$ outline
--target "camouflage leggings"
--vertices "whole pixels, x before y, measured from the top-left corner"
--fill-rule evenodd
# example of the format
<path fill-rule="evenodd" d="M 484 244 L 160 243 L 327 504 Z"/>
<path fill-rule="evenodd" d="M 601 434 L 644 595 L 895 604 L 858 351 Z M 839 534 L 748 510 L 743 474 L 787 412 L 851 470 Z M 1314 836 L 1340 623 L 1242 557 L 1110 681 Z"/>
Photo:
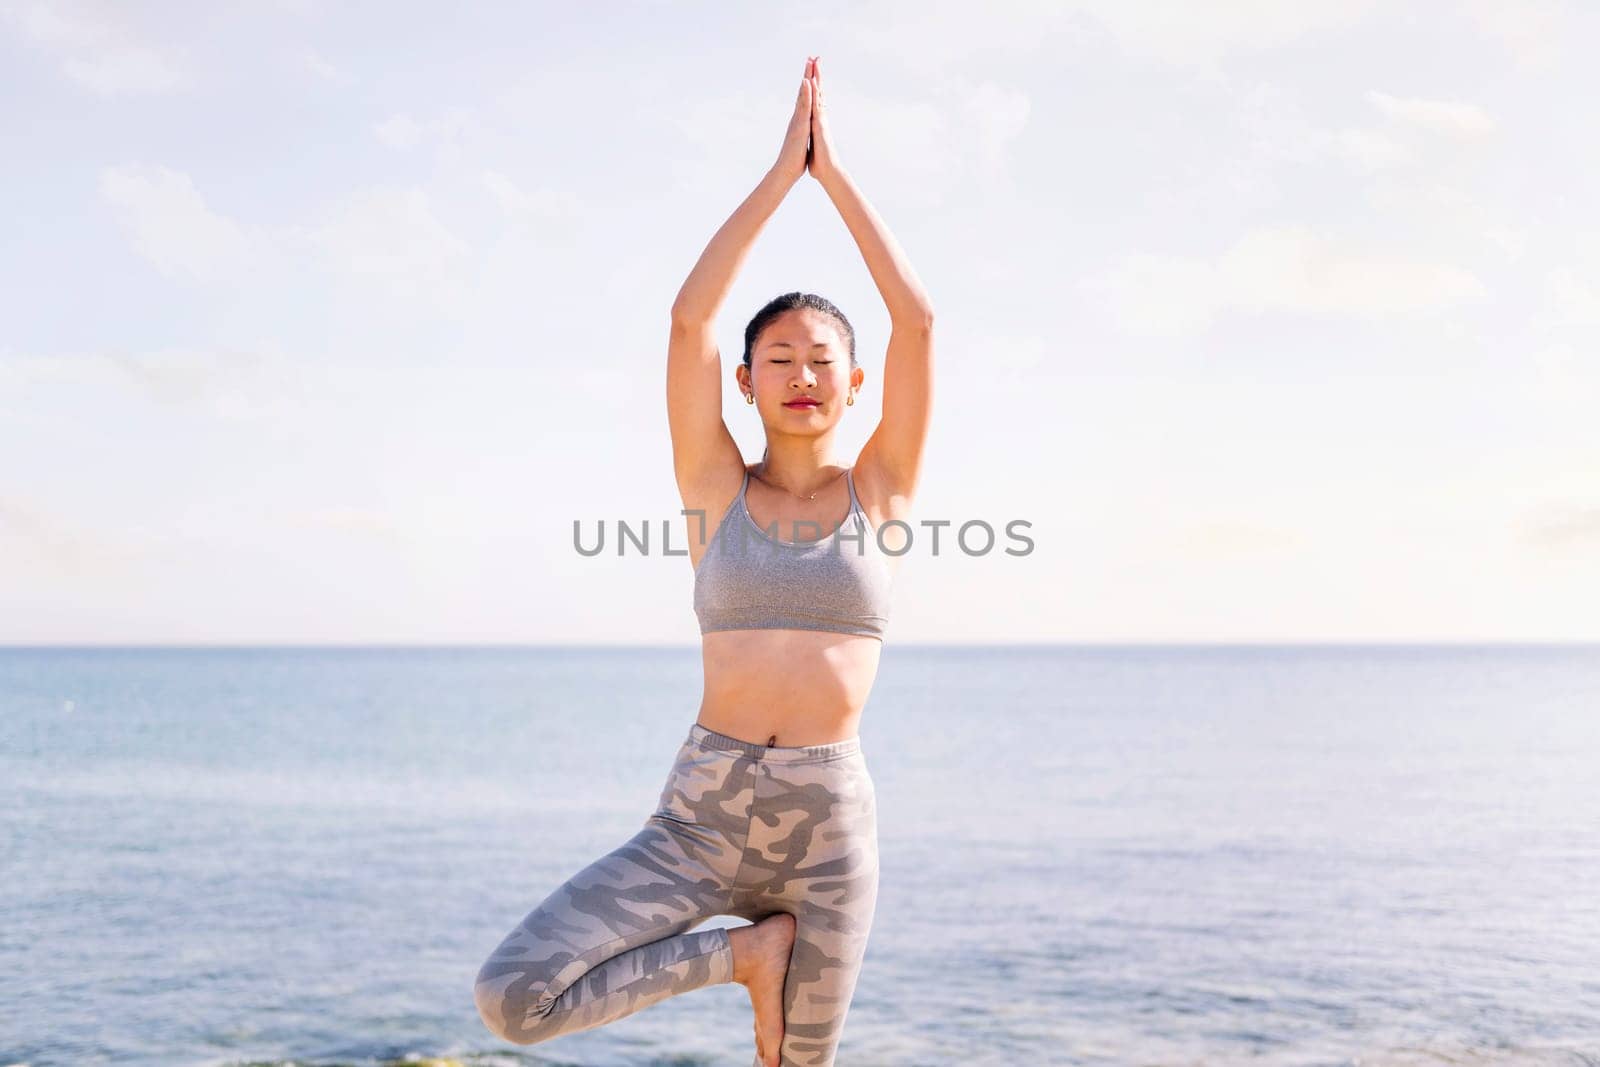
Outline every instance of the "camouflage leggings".
<path fill-rule="evenodd" d="M 879 873 L 875 796 L 859 737 L 815 746 L 771 747 L 736 739 L 694 723 L 677 755 L 655 811 L 631 838 L 566 881 L 523 919 L 484 963 L 475 982 L 475 1002 L 485 1023 L 496 1036 L 523 1046 L 603 1025 L 672 996 L 732 979 L 733 956 L 726 928 L 690 929 L 717 914 L 752 920 L 784 910 L 796 917 L 796 938 L 784 985 L 783 1067 L 831 1066 L 860 969 L 875 908 Z"/>

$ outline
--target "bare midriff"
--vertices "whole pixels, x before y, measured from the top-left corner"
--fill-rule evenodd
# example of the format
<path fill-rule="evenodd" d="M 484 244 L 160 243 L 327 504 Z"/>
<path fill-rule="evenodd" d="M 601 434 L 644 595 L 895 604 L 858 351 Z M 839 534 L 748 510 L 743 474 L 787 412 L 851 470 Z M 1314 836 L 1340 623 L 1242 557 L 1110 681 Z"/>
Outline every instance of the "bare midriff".
<path fill-rule="evenodd" d="M 824 631 L 755 629 L 714 631 L 702 635 L 704 691 L 696 722 L 710 730 L 757 744 L 792 747 L 831 743 L 857 736 L 861 715 L 876 675 L 883 642 L 874 637 Z"/>

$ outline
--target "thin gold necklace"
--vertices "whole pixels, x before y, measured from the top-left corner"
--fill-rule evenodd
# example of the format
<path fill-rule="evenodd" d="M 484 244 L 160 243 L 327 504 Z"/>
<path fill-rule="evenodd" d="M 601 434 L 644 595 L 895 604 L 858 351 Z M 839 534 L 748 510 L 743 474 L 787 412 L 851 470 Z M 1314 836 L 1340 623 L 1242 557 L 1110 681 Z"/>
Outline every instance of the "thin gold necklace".
<path fill-rule="evenodd" d="M 804 499 L 815 500 L 818 492 L 822 489 L 836 481 L 848 471 L 844 472 L 820 486 L 817 491 L 810 494 L 809 497 L 794 493 L 783 486 L 772 482 L 763 476 L 765 473 L 765 465 L 766 461 L 764 456 L 761 466 L 762 468 L 762 474 L 756 476 L 764 483 L 775 487 L 781 489 L 789 495 L 797 499 Z"/>

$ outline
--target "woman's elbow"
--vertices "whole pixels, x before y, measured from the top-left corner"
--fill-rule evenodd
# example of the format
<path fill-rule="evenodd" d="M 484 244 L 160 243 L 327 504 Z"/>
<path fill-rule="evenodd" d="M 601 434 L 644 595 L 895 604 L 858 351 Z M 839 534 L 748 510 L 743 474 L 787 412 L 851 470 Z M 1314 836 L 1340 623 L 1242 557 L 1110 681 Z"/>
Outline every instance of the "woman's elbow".
<path fill-rule="evenodd" d="M 689 305 L 683 305 L 675 303 L 671 311 L 671 323 L 674 328 L 681 330 L 698 328 L 709 322 L 712 316 L 703 310 Z"/>
<path fill-rule="evenodd" d="M 912 330 L 917 330 L 925 332 L 931 331 L 934 319 L 933 309 L 927 305 L 919 305 L 892 316 L 891 327 Z"/>

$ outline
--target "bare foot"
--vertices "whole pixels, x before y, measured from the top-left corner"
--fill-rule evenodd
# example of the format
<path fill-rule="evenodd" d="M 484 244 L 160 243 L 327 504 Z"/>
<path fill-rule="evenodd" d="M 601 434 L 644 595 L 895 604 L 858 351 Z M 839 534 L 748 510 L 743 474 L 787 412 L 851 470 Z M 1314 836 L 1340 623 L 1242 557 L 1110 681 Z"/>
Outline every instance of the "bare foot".
<path fill-rule="evenodd" d="M 734 981 L 746 986 L 754 1009 L 754 1026 L 758 1058 L 769 1067 L 778 1067 L 783 1030 L 783 990 L 796 932 L 795 918 L 787 912 L 778 912 L 750 925 L 730 930 L 730 943 L 733 949 Z"/>

